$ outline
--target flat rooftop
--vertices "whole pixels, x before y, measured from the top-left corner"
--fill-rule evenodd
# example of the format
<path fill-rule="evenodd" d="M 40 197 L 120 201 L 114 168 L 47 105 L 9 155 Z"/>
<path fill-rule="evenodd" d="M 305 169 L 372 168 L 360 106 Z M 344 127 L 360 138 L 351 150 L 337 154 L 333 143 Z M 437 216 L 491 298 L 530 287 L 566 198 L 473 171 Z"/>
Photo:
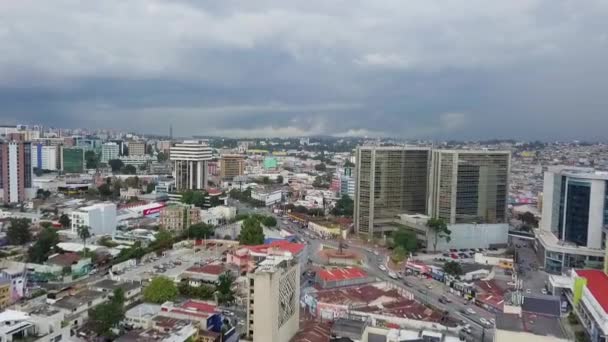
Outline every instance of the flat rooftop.
<path fill-rule="evenodd" d="M 526 332 L 541 336 L 551 336 L 564 339 L 567 338 L 560 323 L 559 318 L 553 317 L 548 317 L 541 315 L 523 313 L 521 317 L 516 314 L 507 314 L 498 312 L 496 315 L 496 329 L 517 332 Z"/>
<path fill-rule="evenodd" d="M 590 270 L 577 270 L 575 271 L 578 276 L 582 277 L 587 279 L 587 287 L 593 296 L 603 309 L 606 315 L 608 312 L 608 276 L 603 271 L 599 270 Z"/>

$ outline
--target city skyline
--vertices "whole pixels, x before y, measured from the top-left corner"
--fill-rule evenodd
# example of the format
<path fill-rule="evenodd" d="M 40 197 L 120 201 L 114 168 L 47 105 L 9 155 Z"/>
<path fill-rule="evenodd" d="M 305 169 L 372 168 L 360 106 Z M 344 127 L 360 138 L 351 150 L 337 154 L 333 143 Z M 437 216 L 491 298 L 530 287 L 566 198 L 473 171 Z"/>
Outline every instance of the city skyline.
<path fill-rule="evenodd" d="M 608 71 L 601 58 L 608 53 L 608 32 L 603 24 L 608 8 L 603 1 L 591 1 L 575 6 L 570 2 L 533 0 L 490 4 L 474 1 L 407 3 L 386 1 L 289 4 L 271 0 L 254 5 L 240 0 L 207 5 L 189 1 L 140 0 L 127 3 L 112 1 L 76 5 L 64 0 L 50 4 L 34 2 L 6 2 L 0 5 L 3 21 L 0 39 L 6 51 L 0 59 L 0 70 L 5 76 L 0 84 L 0 119 L 3 123 L 38 122 L 49 126 L 119 128 L 164 135 L 171 123 L 176 136 L 204 135 L 242 137 L 327 135 L 340 136 L 384 136 L 408 139 L 473 139 L 509 138 L 531 140 L 603 140 L 608 99 L 601 95 L 607 84 L 602 75 Z"/>

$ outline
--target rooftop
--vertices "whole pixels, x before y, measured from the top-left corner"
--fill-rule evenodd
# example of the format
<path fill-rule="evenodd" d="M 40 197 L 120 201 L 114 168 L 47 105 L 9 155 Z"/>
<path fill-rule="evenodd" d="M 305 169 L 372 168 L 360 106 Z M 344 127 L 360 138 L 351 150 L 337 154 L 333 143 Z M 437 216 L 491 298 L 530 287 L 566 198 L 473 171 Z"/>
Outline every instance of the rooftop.
<path fill-rule="evenodd" d="M 79 254 L 75 253 L 66 253 L 62 254 L 56 254 L 48 258 L 47 262 L 45 263 L 50 264 L 52 264 L 62 266 L 64 267 L 73 265 L 77 263 L 81 258 Z"/>
<path fill-rule="evenodd" d="M 218 275 L 222 274 L 226 272 L 226 269 L 223 264 L 219 263 L 211 263 L 206 265 L 200 266 L 193 266 L 186 269 L 186 272 L 197 273 L 201 273 L 214 275 Z"/>
<path fill-rule="evenodd" d="M 522 311 L 531 314 L 539 314 L 547 316 L 556 317 L 560 317 L 561 313 L 561 303 L 559 297 L 551 296 L 548 295 L 544 296 L 533 295 L 535 296 L 524 296 L 524 300 L 522 306 Z"/>
<path fill-rule="evenodd" d="M 156 304 L 142 303 L 128 310 L 125 315 L 129 317 L 136 317 L 140 318 L 144 317 L 147 318 L 151 318 L 158 314 L 161 310 L 161 306 Z"/>
<path fill-rule="evenodd" d="M 103 292 L 91 290 L 84 290 L 73 295 L 64 297 L 53 304 L 54 306 L 65 309 L 72 310 L 76 309 L 92 300 L 102 297 L 104 294 Z"/>
<path fill-rule="evenodd" d="M 105 279 L 101 281 L 94 284 L 93 287 L 98 288 L 105 289 L 103 290 L 113 291 L 116 289 L 120 288 L 124 290 L 124 291 L 128 291 L 139 288 L 140 286 L 142 286 L 137 283 L 120 282 L 109 279 Z"/>
<path fill-rule="evenodd" d="M 526 332 L 537 335 L 544 336 L 553 336 L 557 338 L 566 338 L 560 323 L 559 318 L 542 316 L 542 315 L 523 313 L 521 317 L 516 314 L 507 314 L 498 312 L 496 315 L 496 329 L 518 332 Z"/>
<path fill-rule="evenodd" d="M 603 271 L 599 270 L 593 270 L 577 270 L 575 271 L 578 276 L 582 277 L 587 279 L 587 287 L 593 296 L 603 309 L 605 313 L 608 313 L 608 277 Z"/>
<path fill-rule="evenodd" d="M 369 275 L 361 269 L 357 267 L 351 267 L 349 268 L 339 268 L 325 269 L 318 271 L 318 277 L 324 281 L 338 281 L 352 279 L 356 279 L 365 278 Z"/>

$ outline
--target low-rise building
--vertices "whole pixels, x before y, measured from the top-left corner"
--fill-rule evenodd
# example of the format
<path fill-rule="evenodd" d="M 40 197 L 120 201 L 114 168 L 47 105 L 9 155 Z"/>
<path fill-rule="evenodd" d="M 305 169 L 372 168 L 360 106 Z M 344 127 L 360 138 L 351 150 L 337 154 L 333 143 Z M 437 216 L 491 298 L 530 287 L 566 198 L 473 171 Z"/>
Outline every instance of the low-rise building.
<path fill-rule="evenodd" d="M 190 286 L 198 287 L 204 284 L 213 284 L 218 282 L 220 276 L 228 271 L 221 262 L 215 262 L 200 266 L 193 266 L 186 269 L 180 276 L 181 279 L 187 279 Z"/>
<path fill-rule="evenodd" d="M 157 316 L 152 319 L 152 327 L 148 329 L 138 329 L 130 331 L 114 340 L 117 342 L 148 342 L 152 341 L 171 342 L 177 342 L 196 341 L 198 337 L 198 329 L 193 321 L 185 319 L 180 319 Z"/>
<path fill-rule="evenodd" d="M 151 328 L 153 323 L 152 320 L 161 310 L 161 305 L 145 303 L 141 303 L 125 312 L 125 322 L 132 327 L 136 329 L 147 329 Z"/>
<path fill-rule="evenodd" d="M 71 221 L 72 232 L 76 233 L 80 226 L 89 226 L 91 235 L 110 235 L 114 233 L 116 229 L 117 223 L 116 217 L 117 209 L 116 204 L 112 203 L 99 203 L 93 205 L 82 207 L 72 211 L 69 214 Z"/>
<path fill-rule="evenodd" d="M 200 223 L 200 209 L 195 207 L 191 207 L 180 205 L 171 205 L 161 209 L 160 214 L 160 226 L 171 231 L 181 231 L 188 228 L 189 226 Z"/>
<path fill-rule="evenodd" d="M 267 206 L 272 206 L 272 205 L 280 203 L 282 200 L 283 189 L 253 189 L 251 193 L 251 198 L 259 201 L 263 203 Z"/>
<path fill-rule="evenodd" d="M 12 301 L 11 294 L 11 280 L 6 278 L 0 278 L 0 311 L 10 305 Z"/>
<path fill-rule="evenodd" d="M 140 283 L 134 282 L 122 282 L 116 281 L 109 279 L 105 279 L 91 285 L 90 288 L 94 290 L 103 292 L 109 294 L 110 298 L 112 297 L 115 290 L 118 289 L 122 289 L 123 291 L 125 301 L 125 305 L 128 306 L 142 298 L 142 287 Z"/>
<path fill-rule="evenodd" d="M 65 314 L 65 319 L 68 323 L 68 325 L 77 327 L 82 325 L 88 317 L 88 311 L 92 308 L 108 300 L 109 294 L 99 291 L 86 289 L 71 295 L 63 297 L 52 304 L 52 306 Z"/>
<path fill-rule="evenodd" d="M 180 304 L 166 303 L 161 306 L 161 310 L 159 316 L 172 318 L 190 320 L 196 322 L 202 330 L 217 332 L 221 332 L 222 328 L 222 316 L 216 305 L 208 303 L 203 301 L 190 299 Z"/>
<path fill-rule="evenodd" d="M 316 281 L 319 286 L 325 289 L 346 286 L 353 286 L 373 282 L 375 281 L 375 277 L 368 275 L 363 269 L 356 267 L 349 267 L 341 268 L 335 267 L 337 268 L 322 269 L 317 271 L 316 276 Z"/>

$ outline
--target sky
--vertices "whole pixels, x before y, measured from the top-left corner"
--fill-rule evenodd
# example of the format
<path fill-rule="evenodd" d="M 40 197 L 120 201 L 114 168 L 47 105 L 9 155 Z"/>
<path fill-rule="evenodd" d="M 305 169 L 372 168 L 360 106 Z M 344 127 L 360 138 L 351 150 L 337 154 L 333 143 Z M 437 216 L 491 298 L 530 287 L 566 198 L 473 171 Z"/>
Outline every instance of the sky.
<path fill-rule="evenodd" d="M 115 0 L 93 1 L 61 0 L 0 0 L 0 124 L 37 123 L 55 127 L 88 127 L 131 130 L 136 132 L 168 134 L 170 124 L 176 136 L 205 135 L 240 137 L 259 137 L 321 135 L 350 136 L 385 136 L 409 139 L 446 139 L 607 140 L 608 118 L 608 0 L 527 0 L 505 1 L 469 0 L 318 0 L 296 1 L 274 0 Z"/>

